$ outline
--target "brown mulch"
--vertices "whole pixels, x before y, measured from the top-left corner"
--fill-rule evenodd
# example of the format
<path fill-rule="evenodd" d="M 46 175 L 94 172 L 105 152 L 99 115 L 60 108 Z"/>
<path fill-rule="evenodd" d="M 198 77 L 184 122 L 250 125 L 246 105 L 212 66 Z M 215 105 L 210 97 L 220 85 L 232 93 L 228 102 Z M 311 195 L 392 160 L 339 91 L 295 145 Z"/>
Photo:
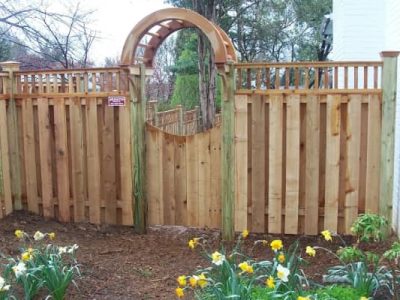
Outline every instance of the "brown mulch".
<path fill-rule="evenodd" d="M 208 266 L 208 262 L 201 256 L 199 250 L 190 250 L 187 245 L 189 239 L 200 236 L 205 238 L 209 243 L 210 249 L 217 250 L 220 245 L 220 231 L 212 230 L 188 228 L 177 226 L 156 226 L 149 229 L 146 235 L 135 234 L 132 228 L 117 226 L 97 226 L 85 223 L 75 224 L 63 224 L 52 220 L 47 221 L 40 217 L 23 212 L 19 212 L 0 220 L 0 253 L 17 256 L 19 243 L 14 236 L 14 230 L 20 229 L 32 234 L 37 230 L 44 232 L 55 232 L 57 236 L 56 241 L 58 245 L 66 245 L 79 244 L 77 256 L 82 276 L 77 281 L 78 288 L 72 286 L 66 299 L 174 299 L 174 290 L 177 286 L 176 277 L 183 274 L 188 275 L 193 273 L 197 268 Z M 307 259 L 309 263 L 303 268 L 309 279 L 319 282 L 328 267 L 338 263 L 334 258 L 319 249 L 316 257 Z M 247 252 L 252 251 L 255 258 L 262 259 L 272 258 L 272 253 L 269 247 L 258 246 L 253 249 L 254 241 L 264 239 L 270 241 L 275 238 L 281 238 L 286 246 L 290 244 L 299 236 L 281 236 L 255 235 L 251 234 L 244 244 Z M 342 245 L 335 237 L 333 242 L 328 242 L 320 237 L 301 237 L 301 246 L 303 250 L 308 245 L 325 247 L 335 251 Z M 372 250 L 381 253 L 391 246 L 393 239 L 382 243 L 371 245 L 363 245 L 364 249 Z M 346 237 L 345 241 L 349 244 L 356 241 L 351 237 Z M 232 245 L 224 244 L 228 248 Z"/>

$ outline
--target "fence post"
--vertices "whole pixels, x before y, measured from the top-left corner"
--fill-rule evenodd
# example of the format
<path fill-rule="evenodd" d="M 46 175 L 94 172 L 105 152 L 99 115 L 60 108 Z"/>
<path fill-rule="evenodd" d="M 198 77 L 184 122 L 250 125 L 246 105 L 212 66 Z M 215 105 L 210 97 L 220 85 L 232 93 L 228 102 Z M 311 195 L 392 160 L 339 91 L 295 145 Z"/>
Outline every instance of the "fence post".
<path fill-rule="evenodd" d="M 9 75 L 7 87 L 7 92 L 10 96 L 7 111 L 8 119 L 7 117 L 9 132 L 8 130 L 9 145 L 11 177 L 11 183 L 12 193 L 14 200 L 14 210 L 22 210 L 21 191 L 21 167 L 18 134 L 18 125 L 16 103 L 14 95 L 17 91 L 16 90 L 16 83 L 14 77 L 14 72 L 19 70 L 20 66 L 20 62 L 10 61 L 0 63 L 1 68 L 2 67 L 3 71 L 8 72 Z"/>
<path fill-rule="evenodd" d="M 143 63 L 138 66 L 140 67 L 130 67 L 129 93 L 130 95 L 131 119 L 132 160 L 132 178 L 134 209 L 133 213 L 134 217 L 134 228 L 137 233 L 146 233 L 147 221 L 147 203 L 145 187 L 146 187 L 145 176 L 146 157 L 145 152 L 145 118 L 146 110 L 145 87 L 145 83 L 146 69 Z"/>
<path fill-rule="evenodd" d="M 396 51 L 385 51 L 380 53 L 383 59 L 382 82 L 382 89 L 383 93 L 382 98 L 382 125 L 381 138 L 380 181 L 379 214 L 391 221 L 392 213 L 393 182 L 394 166 L 394 140 L 396 101 L 397 77 L 397 60 L 400 52 Z"/>
<path fill-rule="evenodd" d="M 224 240 L 232 241 L 234 238 L 234 219 L 235 185 L 235 166 L 234 131 L 234 104 L 235 82 L 235 71 L 233 63 L 224 66 L 224 70 L 221 73 L 223 80 L 223 90 L 222 113 L 222 143 L 221 148 L 222 170 L 221 174 L 222 178 L 221 194 L 222 202 L 222 235 Z"/>
<path fill-rule="evenodd" d="M 183 113 L 183 109 L 182 105 L 177 105 L 176 107 L 178 110 L 178 114 L 179 114 L 178 118 L 179 123 L 178 132 L 179 135 L 183 135 L 184 134 Z"/>

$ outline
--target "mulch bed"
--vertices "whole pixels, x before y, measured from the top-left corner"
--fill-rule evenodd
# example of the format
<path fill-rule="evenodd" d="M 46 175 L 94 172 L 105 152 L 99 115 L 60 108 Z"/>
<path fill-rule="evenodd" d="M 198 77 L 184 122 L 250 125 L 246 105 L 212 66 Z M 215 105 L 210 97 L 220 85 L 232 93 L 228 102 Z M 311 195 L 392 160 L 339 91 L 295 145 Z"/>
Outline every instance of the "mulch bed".
<path fill-rule="evenodd" d="M 77 256 L 82 276 L 77 282 L 78 289 L 72 286 L 66 299 L 174 299 L 174 290 L 177 286 L 176 279 L 180 274 L 190 275 L 198 268 L 209 266 L 208 262 L 201 256 L 198 250 L 190 250 L 187 245 L 189 239 L 200 236 L 206 238 L 212 250 L 220 249 L 220 232 L 215 230 L 187 228 L 178 226 L 157 226 L 150 228 L 146 235 L 135 234 L 132 228 L 116 226 L 97 226 L 85 223 L 75 224 L 64 224 L 51 220 L 47 221 L 38 216 L 22 212 L 18 212 L 0 220 L 0 252 L 7 255 L 19 255 L 18 248 L 19 243 L 14 236 L 14 230 L 21 229 L 32 235 L 37 229 L 43 232 L 53 232 L 57 233 L 56 244 L 61 246 L 66 245 L 79 244 Z M 322 251 L 318 251 L 316 257 L 307 259 L 310 263 L 303 268 L 309 279 L 319 282 L 328 267 L 337 264 L 336 259 Z M 264 239 L 270 241 L 275 238 L 283 239 L 284 245 L 289 246 L 299 236 L 275 236 L 250 234 L 249 238 L 245 240 L 244 247 L 253 252 L 253 257 L 260 259 L 267 259 L 272 257 L 272 253 L 269 247 L 258 246 L 253 249 L 254 241 Z M 334 242 L 327 242 L 321 237 L 304 237 L 300 238 L 302 250 L 308 245 L 325 247 L 335 251 L 342 245 L 339 240 L 334 238 Z M 381 253 L 389 248 L 394 238 L 383 243 L 362 245 L 363 249 Z M 356 241 L 353 237 L 345 237 L 346 243 L 350 244 Z M 223 245 L 229 248 L 230 244 Z"/>

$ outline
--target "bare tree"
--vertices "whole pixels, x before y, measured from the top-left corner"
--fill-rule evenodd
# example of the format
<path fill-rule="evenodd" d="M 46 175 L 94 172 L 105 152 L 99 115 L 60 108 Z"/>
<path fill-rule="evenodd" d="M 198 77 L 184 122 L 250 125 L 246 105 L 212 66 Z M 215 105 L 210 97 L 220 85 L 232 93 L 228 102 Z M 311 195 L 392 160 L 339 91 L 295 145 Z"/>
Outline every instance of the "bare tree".
<path fill-rule="evenodd" d="M 70 1 L 68 7 L 61 7 L 56 10 L 49 2 L 41 1 L 30 1 L 28 4 L 17 0 L 7 0 L 0 3 L 0 38 L 3 40 L 26 49 L 29 54 L 45 59 L 49 64 L 47 67 L 61 67 L 65 68 L 78 67 L 86 67 L 89 63 L 89 52 L 93 42 L 96 37 L 96 31 L 89 28 L 92 11 L 85 11 L 81 9 L 79 1 L 72 5 Z M 65 13 L 61 13 L 57 11 L 65 11 Z"/>

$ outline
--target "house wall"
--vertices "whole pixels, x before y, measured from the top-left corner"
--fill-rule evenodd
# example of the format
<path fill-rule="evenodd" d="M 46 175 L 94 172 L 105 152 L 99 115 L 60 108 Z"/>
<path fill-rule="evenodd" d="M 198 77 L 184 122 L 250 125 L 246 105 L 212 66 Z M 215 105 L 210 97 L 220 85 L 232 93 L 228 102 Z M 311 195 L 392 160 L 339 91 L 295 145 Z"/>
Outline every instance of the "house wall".
<path fill-rule="evenodd" d="M 353 60 L 380 60 L 380 52 L 386 50 L 400 50 L 400 0 L 333 0 L 333 50 L 330 58 L 333 60 L 340 60 L 344 61 Z M 400 235 L 400 88 L 400 76 L 398 76 L 398 85 L 396 115 L 395 168 L 394 179 L 393 202 L 393 227 Z M 339 82 L 343 83 L 343 78 L 339 75 Z M 353 84 L 349 77 L 349 85 L 352 86 Z M 400 71 L 400 63 L 398 67 Z"/>

